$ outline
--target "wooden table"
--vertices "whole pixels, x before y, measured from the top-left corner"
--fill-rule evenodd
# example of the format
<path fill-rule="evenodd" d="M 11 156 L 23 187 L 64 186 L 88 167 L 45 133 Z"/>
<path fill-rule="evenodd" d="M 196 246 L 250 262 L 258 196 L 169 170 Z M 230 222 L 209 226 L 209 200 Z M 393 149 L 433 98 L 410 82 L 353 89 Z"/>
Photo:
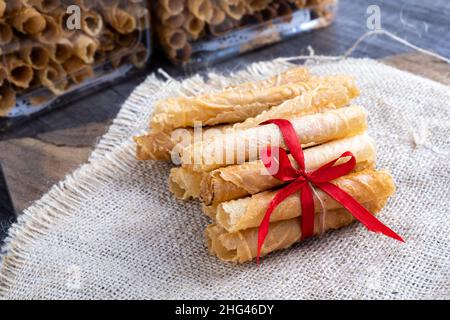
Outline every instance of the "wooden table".
<path fill-rule="evenodd" d="M 16 213 L 19 213 L 44 194 L 54 184 L 85 162 L 96 143 L 105 132 L 124 101 L 136 86 L 145 78 L 145 74 L 141 74 L 52 112 L 31 121 L 0 136 L 0 158 Z M 256 51 L 216 66 L 215 70 L 224 72 L 242 68 L 254 61 L 263 60 L 277 57 L 309 54 L 307 46 L 311 46 L 316 54 L 331 55 L 339 55 L 346 51 L 361 35 L 367 31 L 366 22 L 367 17 L 366 10 L 371 3 L 380 5 L 382 27 L 422 47 L 428 48 L 442 55 L 450 57 L 450 3 L 446 0 L 428 1 L 418 4 L 414 0 L 386 1 L 365 0 L 361 1 L 341 0 L 337 22 L 328 28 L 302 35 L 291 40 Z M 406 53 L 406 48 L 384 37 L 374 39 L 370 39 L 359 46 L 352 56 L 367 56 L 379 59 L 391 65 L 450 85 L 450 67 L 445 63 L 423 55 Z M 0 237 L 14 218 L 12 214 L 7 212 L 7 193 L 0 178 L 0 219 Z M 165 68 L 171 74 L 177 77 L 186 76 L 193 72 L 189 70 L 178 71 L 162 59 L 152 66 Z"/>

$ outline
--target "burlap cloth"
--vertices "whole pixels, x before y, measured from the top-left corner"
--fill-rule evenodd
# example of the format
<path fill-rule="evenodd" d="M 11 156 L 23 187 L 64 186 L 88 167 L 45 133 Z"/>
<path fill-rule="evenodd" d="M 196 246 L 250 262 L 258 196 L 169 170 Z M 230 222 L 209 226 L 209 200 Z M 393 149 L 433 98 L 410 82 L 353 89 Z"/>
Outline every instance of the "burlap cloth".
<path fill-rule="evenodd" d="M 252 80 L 280 72 L 288 67 L 288 63 L 280 61 L 257 63 L 227 78 L 212 74 L 207 84 L 198 76 L 181 83 L 150 76 L 129 98 L 109 131 L 92 154 L 90 161 L 53 188 L 23 214 L 11 229 L 3 253 L 0 275 L 0 293 L 5 298 L 102 298 L 199 298 L 248 299 L 383 298 L 450 298 L 450 124 L 450 87 L 368 60 L 347 59 L 312 66 L 313 73 L 322 74 L 344 73 L 355 75 L 363 95 L 356 101 L 369 109 L 370 134 L 376 139 L 379 153 L 378 167 L 391 169 L 399 190 L 381 213 L 379 217 L 407 240 L 405 244 L 369 232 L 358 223 L 266 257 L 261 266 L 251 263 L 237 266 L 219 261 L 208 254 L 204 240 L 204 229 L 208 222 L 202 215 L 198 203 L 177 201 L 168 191 L 167 180 L 170 164 L 158 162 L 139 162 L 134 159 L 134 145 L 130 137 L 145 130 L 155 101 L 170 95 L 189 94 L 204 90 L 214 90 L 224 83 Z"/>

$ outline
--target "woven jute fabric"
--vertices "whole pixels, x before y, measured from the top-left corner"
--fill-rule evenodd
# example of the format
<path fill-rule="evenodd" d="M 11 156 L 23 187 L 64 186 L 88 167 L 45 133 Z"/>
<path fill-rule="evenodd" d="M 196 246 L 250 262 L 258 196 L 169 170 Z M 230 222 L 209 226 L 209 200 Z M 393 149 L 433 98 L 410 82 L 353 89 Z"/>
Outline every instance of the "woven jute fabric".
<path fill-rule="evenodd" d="M 450 87 L 384 65 L 369 59 L 347 59 L 333 62 L 310 63 L 313 74 L 354 74 L 363 94 L 355 102 L 366 107 L 369 113 L 369 133 L 376 141 L 378 152 L 378 167 L 391 170 L 397 186 L 397 193 L 379 215 L 381 220 L 405 238 L 406 244 L 367 231 L 362 225 L 357 223 L 265 257 L 259 267 L 254 263 L 235 265 L 222 262 L 208 254 L 203 232 L 209 220 L 202 215 L 199 203 L 178 201 L 168 192 L 167 181 L 170 163 L 135 160 L 132 136 L 146 130 L 155 101 L 174 95 L 190 95 L 207 90 L 217 90 L 225 84 L 258 79 L 280 72 L 290 67 L 289 63 L 278 60 L 253 64 L 244 70 L 227 76 L 211 74 L 206 79 L 196 76 L 182 82 L 153 75 L 137 88 L 125 104 L 111 128 L 94 151 L 89 161 L 53 188 L 23 214 L 9 232 L 9 236 L 3 248 L 0 270 L 0 293 L 3 298 L 102 299 L 150 298 L 161 299 L 177 298 L 268 299 L 360 299 L 450 298 Z"/>

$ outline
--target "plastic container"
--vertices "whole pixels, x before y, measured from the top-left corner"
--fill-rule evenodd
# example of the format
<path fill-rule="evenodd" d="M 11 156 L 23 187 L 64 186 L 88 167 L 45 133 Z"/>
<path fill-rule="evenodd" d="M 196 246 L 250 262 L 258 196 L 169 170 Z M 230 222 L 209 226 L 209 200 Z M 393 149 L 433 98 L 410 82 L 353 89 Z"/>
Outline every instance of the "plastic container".
<path fill-rule="evenodd" d="M 147 0 L 0 0 L 0 130 L 5 130 L 10 125 L 73 100 L 119 78 L 129 74 L 133 71 L 145 67 L 151 54 L 150 19 L 150 9 Z"/>
<path fill-rule="evenodd" d="M 157 0 L 154 9 L 155 28 L 160 42 L 168 58 L 176 64 L 189 65 L 193 67 L 200 67 L 209 65 L 265 45 L 271 44 L 293 36 L 303 32 L 327 26 L 333 21 L 338 3 L 337 0 Z"/>

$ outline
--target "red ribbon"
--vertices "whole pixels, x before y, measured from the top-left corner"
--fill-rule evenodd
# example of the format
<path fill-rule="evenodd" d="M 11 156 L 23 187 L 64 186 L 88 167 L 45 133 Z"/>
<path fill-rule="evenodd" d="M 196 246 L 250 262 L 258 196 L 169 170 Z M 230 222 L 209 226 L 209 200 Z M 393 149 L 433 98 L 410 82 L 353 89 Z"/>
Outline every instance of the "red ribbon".
<path fill-rule="evenodd" d="M 290 183 L 286 186 L 277 192 L 275 196 L 270 203 L 263 219 L 259 227 L 258 234 L 257 264 L 259 262 L 261 249 L 268 232 L 269 228 L 270 217 L 276 207 L 288 197 L 294 193 L 300 191 L 300 200 L 302 212 L 301 219 L 301 235 L 302 240 L 314 235 L 314 206 L 313 193 L 311 187 L 311 183 L 322 190 L 337 201 L 353 215 L 358 220 L 371 231 L 380 233 L 397 240 L 405 242 L 400 236 L 382 223 L 373 215 L 346 192 L 329 182 L 347 174 L 352 171 L 356 164 L 355 156 L 350 152 L 346 152 L 336 159 L 311 172 L 306 172 L 305 167 L 304 155 L 300 142 L 290 121 L 285 119 L 272 119 L 261 124 L 274 124 L 278 126 L 283 136 L 284 140 L 292 155 L 298 164 L 299 169 L 295 169 L 292 165 L 285 149 L 277 147 L 270 147 L 262 150 L 261 158 L 266 168 L 270 171 L 273 163 L 277 161 L 279 166 L 277 172 L 271 174 L 278 180 Z M 340 158 L 351 157 L 348 161 L 338 165 L 334 165 Z M 278 154 L 278 158 L 273 156 L 274 153 Z"/>

